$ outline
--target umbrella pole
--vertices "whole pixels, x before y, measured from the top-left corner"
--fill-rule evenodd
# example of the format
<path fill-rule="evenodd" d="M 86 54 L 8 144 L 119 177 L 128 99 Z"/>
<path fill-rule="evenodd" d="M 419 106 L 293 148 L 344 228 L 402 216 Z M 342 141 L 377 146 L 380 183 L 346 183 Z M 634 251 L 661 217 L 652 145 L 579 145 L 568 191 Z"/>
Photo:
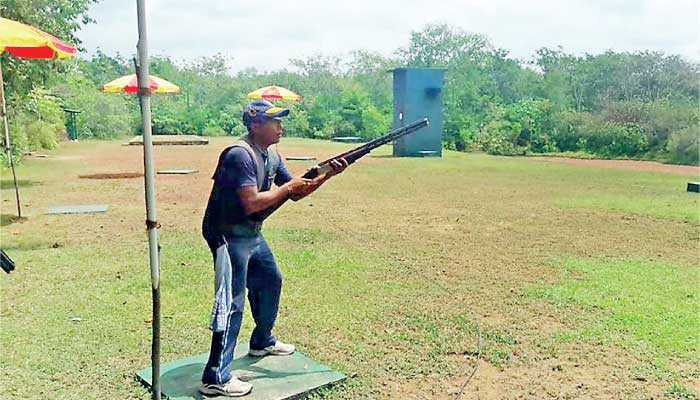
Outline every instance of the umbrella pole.
<path fill-rule="evenodd" d="M 9 137 L 9 127 L 8 123 L 4 90 L 4 82 L 1 63 L 0 65 L 0 98 L 2 117 L 4 125 L 4 144 L 10 164 L 13 177 L 17 208 L 19 218 L 22 218 L 18 186 Z"/>
<path fill-rule="evenodd" d="M 151 123 L 150 92 L 148 88 L 149 76 L 149 65 L 147 43 L 147 35 L 145 9 L 145 0 L 137 0 L 137 9 L 139 41 L 137 46 L 138 62 L 136 69 L 139 91 L 139 95 L 143 126 L 143 144 L 145 183 L 145 194 L 147 218 L 146 224 L 148 231 L 150 268 L 151 272 L 153 311 L 152 312 L 152 399 L 157 400 L 161 399 L 160 374 L 160 283 L 158 231 L 158 225 L 156 213 L 155 184 L 155 177 L 154 173 Z"/>

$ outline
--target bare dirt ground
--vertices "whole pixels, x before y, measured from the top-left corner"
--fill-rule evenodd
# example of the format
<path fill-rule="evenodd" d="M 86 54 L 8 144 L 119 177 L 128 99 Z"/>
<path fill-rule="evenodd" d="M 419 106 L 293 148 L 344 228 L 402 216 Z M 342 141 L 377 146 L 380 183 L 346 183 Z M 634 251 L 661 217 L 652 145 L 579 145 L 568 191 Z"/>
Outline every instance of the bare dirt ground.
<path fill-rule="evenodd" d="M 679 165 L 667 164 L 651 161 L 623 160 L 613 160 L 581 159 L 562 157 L 527 157 L 531 159 L 563 164 L 595 167 L 600 168 L 607 168 L 648 172 L 657 172 L 673 174 L 696 177 L 700 179 L 700 166 Z"/>
<path fill-rule="evenodd" d="M 671 381 L 667 378 L 638 380 L 631 370 L 649 359 L 609 343 L 556 343 L 554 335 L 577 328 L 577 321 L 545 301 L 527 298 L 526 287 L 541 282 L 556 282 L 561 276 L 551 256 L 642 258 L 694 265 L 697 254 L 697 227 L 682 221 L 594 209 L 563 209 L 552 204 L 552 197 L 576 185 L 551 176 L 537 163 L 549 163 L 697 176 L 700 168 L 633 161 L 578 160 L 555 158 L 493 158 L 450 153 L 442 160 L 404 160 L 370 156 L 308 199 L 284 207 L 266 223 L 276 231 L 319 231 L 333 240 L 319 246 L 337 246 L 376 257 L 367 269 L 348 271 L 345 279 L 357 279 L 357 285 L 337 292 L 332 288 L 343 285 L 329 272 L 315 270 L 307 282 L 300 275 L 287 286 L 286 301 L 299 301 L 299 309 L 285 310 L 280 329 L 320 360 L 333 363 L 358 380 L 358 386 L 330 393 L 331 398 L 456 398 L 455 394 L 478 361 L 479 370 L 465 389 L 462 399 L 553 399 L 662 398 Z M 3 235 L 38 237 L 18 246 L 67 248 L 106 240 L 115 241 L 115 258 L 124 257 L 121 248 L 144 248 L 143 179 L 81 180 L 80 175 L 114 176 L 129 171 L 142 174 L 142 148 L 113 142 L 69 143 L 51 157 L 32 160 L 37 177 L 20 176 L 30 182 L 21 190 L 28 220 L 3 227 Z M 155 156 L 158 169 L 189 168 L 200 171 L 190 175 L 158 175 L 156 179 L 159 216 L 165 243 L 177 234 L 199 239 L 199 228 L 218 154 L 232 139 L 218 137 L 206 146 L 156 146 Z M 206 330 L 183 318 L 190 311 L 175 310 L 173 318 L 183 323 L 168 328 L 169 357 L 192 354 L 190 347 L 206 348 Z M 99 203 L 111 204 L 109 214 L 77 218 L 54 218 L 41 215 L 47 205 Z M 280 146 L 284 156 L 315 156 L 320 161 L 350 146 L 308 141 L 290 141 Z M 148 343 L 144 342 L 115 359 L 126 364 L 117 371 L 125 375 L 148 361 Z M 206 278 L 190 280 L 202 292 L 209 291 L 208 260 L 202 258 L 194 269 Z M 330 309 L 324 304 L 353 298 L 368 309 Z M 312 162 L 287 162 L 291 172 L 301 174 Z M 3 214 L 11 211 L 13 196 L 3 189 Z M 483 355 L 476 360 L 478 330 L 483 334 Z M 338 326 L 310 318 L 318 314 L 337 319 Z M 133 382 L 127 377 L 126 389 L 114 389 L 117 397 L 126 391 L 133 396 Z M 330 298 L 314 303 L 314 296 L 325 288 Z M 679 372 L 686 364 L 672 360 L 668 369 Z M 294 285 L 313 285 L 296 298 Z M 181 267 L 164 266 L 171 280 Z M 698 379 L 684 377 L 686 385 L 697 387 Z M 298 245 L 280 240 L 281 251 Z M 31 290 L 31 282 L 22 282 L 19 290 Z M 464 332 L 473 322 L 479 329 Z M 49 268 L 36 262 L 33 269 Z M 306 257 L 314 257 L 313 246 Z M 50 228 L 50 238 L 42 236 Z"/>

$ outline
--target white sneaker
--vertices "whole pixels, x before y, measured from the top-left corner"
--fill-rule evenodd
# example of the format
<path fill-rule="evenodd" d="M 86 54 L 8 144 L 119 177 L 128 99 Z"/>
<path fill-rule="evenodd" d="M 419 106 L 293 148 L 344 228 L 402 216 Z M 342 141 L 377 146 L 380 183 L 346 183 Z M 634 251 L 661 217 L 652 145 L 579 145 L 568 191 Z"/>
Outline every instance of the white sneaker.
<path fill-rule="evenodd" d="M 293 354 L 295 351 L 295 346 L 290 344 L 286 344 L 276 340 L 275 344 L 259 350 L 251 349 L 249 351 L 249 356 L 260 357 L 268 355 L 284 356 Z"/>
<path fill-rule="evenodd" d="M 199 392 L 207 396 L 220 395 L 231 397 L 238 397 L 246 395 L 252 391 L 253 385 L 247 382 L 242 381 L 234 376 L 229 381 L 224 384 L 204 384 L 199 387 Z"/>

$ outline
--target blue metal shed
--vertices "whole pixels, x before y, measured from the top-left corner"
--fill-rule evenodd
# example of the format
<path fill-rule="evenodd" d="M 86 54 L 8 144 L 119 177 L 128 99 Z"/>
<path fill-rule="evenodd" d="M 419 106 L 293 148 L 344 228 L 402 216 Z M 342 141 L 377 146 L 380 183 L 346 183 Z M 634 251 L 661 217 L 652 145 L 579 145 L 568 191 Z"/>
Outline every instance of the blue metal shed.
<path fill-rule="evenodd" d="M 393 156 L 442 156 L 443 107 L 442 92 L 445 69 L 441 68 L 398 68 L 393 70 L 394 112 L 394 128 L 399 127 L 421 118 L 427 117 L 431 123 L 428 127 L 417 132 L 401 138 L 394 142 Z"/>

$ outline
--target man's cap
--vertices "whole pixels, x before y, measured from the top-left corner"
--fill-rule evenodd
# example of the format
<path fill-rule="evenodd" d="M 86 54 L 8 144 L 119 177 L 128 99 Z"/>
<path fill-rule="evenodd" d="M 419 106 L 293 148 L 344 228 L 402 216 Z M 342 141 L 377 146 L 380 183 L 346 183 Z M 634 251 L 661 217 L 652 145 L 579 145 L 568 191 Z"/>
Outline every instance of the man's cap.
<path fill-rule="evenodd" d="M 247 127 L 254 122 L 265 122 L 271 119 L 279 120 L 283 117 L 288 115 L 290 111 L 289 109 L 274 106 L 271 102 L 264 100 L 256 100 L 249 103 L 244 109 L 242 118 L 244 123 Z"/>

